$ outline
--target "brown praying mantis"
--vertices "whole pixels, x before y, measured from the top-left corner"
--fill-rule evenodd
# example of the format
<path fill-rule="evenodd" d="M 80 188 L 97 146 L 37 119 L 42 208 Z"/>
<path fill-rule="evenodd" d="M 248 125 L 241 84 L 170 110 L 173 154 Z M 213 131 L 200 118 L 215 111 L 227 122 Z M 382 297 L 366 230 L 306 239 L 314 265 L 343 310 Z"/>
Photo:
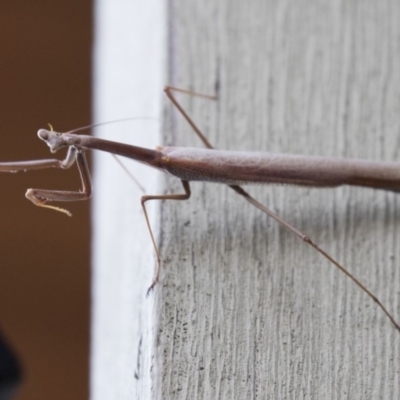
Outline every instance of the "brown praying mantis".
<path fill-rule="evenodd" d="M 362 160 L 275 154 L 260 152 L 224 151 L 214 149 L 173 95 L 173 91 L 211 99 L 216 98 L 168 86 L 164 89 L 166 94 L 205 145 L 206 149 L 171 147 L 159 147 L 155 150 L 114 142 L 76 133 L 85 128 L 79 128 L 66 133 L 59 133 L 52 130 L 39 129 L 38 135 L 50 148 L 52 154 L 64 147 L 69 148 L 66 157 L 63 161 L 56 159 L 0 163 L 0 172 L 12 172 L 48 168 L 69 168 L 76 163 L 80 174 L 82 189 L 78 192 L 35 189 L 28 189 L 25 196 L 35 204 L 71 215 L 67 210 L 48 204 L 53 201 L 69 201 L 88 200 L 91 195 L 91 179 L 85 155 L 85 150 L 99 150 L 130 158 L 179 178 L 185 193 L 162 195 L 145 195 L 141 197 L 141 203 L 145 218 L 157 259 L 157 265 L 154 279 L 148 291 L 154 288 L 159 278 L 161 262 L 161 257 L 150 225 L 145 203 L 150 200 L 188 200 L 191 194 L 189 181 L 206 181 L 226 184 L 239 195 L 293 233 L 327 259 L 349 278 L 377 304 L 400 332 L 400 325 L 375 295 L 346 269 L 307 236 L 256 200 L 239 185 L 254 183 L 280 183 L 312 187 L 336 187 L 342 185 L 349 185 L 396 191 L 400 191 L 400 163 L 390 162 L 381 162 Z"/>

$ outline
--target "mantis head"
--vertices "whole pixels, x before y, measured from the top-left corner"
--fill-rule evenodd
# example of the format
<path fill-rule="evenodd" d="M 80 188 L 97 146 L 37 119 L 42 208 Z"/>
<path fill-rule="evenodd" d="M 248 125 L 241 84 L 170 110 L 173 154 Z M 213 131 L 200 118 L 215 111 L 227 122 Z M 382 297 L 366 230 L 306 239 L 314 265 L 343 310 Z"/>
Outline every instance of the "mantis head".
<path fill-rule="evenodd" d="M 63 147 L 68 147 L 78 145 L 79 139 L 77 135 L 66 133 L 61 133 L 51 130 L 44 129 L 40 129 L 37 134 L 39 138 L 45 142 L 50 148 L 50 152 L 54 153 Z"/>

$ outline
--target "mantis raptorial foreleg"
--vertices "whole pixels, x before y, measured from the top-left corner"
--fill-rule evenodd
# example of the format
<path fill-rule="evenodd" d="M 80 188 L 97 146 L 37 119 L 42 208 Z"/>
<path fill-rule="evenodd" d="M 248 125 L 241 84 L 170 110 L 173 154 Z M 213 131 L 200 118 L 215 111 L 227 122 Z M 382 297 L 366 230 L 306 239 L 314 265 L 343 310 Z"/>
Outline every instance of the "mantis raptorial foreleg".
<path fill-rule="evenodd" d="M 64 213 L 69 216 L 72 216 L 69 211 L 59 207 L 49 205 L 48 202 L 55 201 L 74 201 L 85 200 L 90 198 L 92 188 L 90 174 L 85 155 L 83 151 L 71 146 L 68 150 L 65 160 L 50 159 L 29 161 L 4 163 L 0 163 L 0 171 L 5 172 L 16 172 L 21 170 L 26 171 L 39 169 L 54 168 L 69 169 L 76 161 L 80 175 L 82 186 L 82 190 L 78 192 L 76 191 L 64 191 L 37 189 L 28 189 L 25 196 L 36 205 L 42 207 L 52 209 Z"/>
<path fill-rule="evenodd" d="M 76 157 L 77 149 L 73 147 L 70 147 L 64 160 L 52 159 L 37 160 L 16 162 L 0 162 L 0 172 L 10 172 L 12 173 L 20 171 L 24 171 L 40 169 L 55 168 L 67 169 L 71 167 L 76 161 Z"/>
<path fill-rule="evenodd" d="M 32 189 L 28 189 L 26 193 L 26 197 L 38 206 L 47 208 L 62 212 L 69 216 L 73 215 L 68 210 L 50 205 L 46 204 L 50 201 L 75 201 L 86 200 L 90 198 L 92 190 L 91 177 L 84 152 L 76 150 L 76 162 L 80 175 L 82 187 L 81 191 L 62 191 L 54 190 Z M 70 149 L 74 149 L 72 146 Z"/>

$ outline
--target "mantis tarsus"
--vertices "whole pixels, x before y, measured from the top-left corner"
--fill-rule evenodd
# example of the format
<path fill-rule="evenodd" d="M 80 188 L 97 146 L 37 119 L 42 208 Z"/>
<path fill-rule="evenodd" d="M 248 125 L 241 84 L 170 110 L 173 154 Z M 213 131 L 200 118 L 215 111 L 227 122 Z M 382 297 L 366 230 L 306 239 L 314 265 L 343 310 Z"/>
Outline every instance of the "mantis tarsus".
<path fill-rule="evenodd" d="M 79 192 L 27 189 L 26 197 L 36 205 L 56 210 L 71 215 L 67 210 L 47 204 L 52 201 L 75 201 L 88 199 L 91 194 L 91 179 L 85 156 L 85 151 L 95 149 L 130 158 L 179 178 L 185 193 L 164 195 L 145 195 L 140 199 L 157 259 L 157 266 L 154 279 L 148 291 L 153 289 L 159 278 L 161 259 L 149 221 L 145 205 L 148 200 L 186 200 L 190 198 L 190 181 L 206 181 L 224 183 L 250 203 L 272 218 L 312 247 L 332 263 L 346 275 L 376 303 L 400 332 L 400 326 L 376 296 L 355 277 L 307 236 L 260 203 L 244 190 L 239 184 L 250 183 L 285 183 L 305 186 L 326 187 L 334 187 L 342 185 L 354 185 L 396 191 L 400 191 L 400 164 L 392 162 L 377 162 L 373 161 L 287 155 L 275 155 L 267 153 L 223 151 L 215 150 L 178 102 L 172 93 L 174 91 L 211 99 L 216 98 L 172 87 L 165 87 L 165 93 L 197 134 L 207 149 L 168 147 L 161 147 L 153 150 L 74 133 L 84 128 L 64 133 L 59 133 L 52 130 L 39 129 L 38 134 L 39 138 L 47 143 L 52 153 L 64 147 L 68 147 L 68 153 L 63 161 L 53 159 L 5 163 L 0 163 L 0 172 L 11 172 L 47 168 L 69 168 L 76 162 L 81 178 L 82 188 Z"/>

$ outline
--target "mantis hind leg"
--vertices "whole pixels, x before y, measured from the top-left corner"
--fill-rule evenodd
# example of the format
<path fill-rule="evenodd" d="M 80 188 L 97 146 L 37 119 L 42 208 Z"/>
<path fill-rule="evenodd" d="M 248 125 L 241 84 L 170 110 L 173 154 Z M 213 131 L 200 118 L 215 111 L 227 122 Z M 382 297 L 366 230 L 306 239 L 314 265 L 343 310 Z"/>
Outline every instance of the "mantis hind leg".
<path fill-rule="evenodd" d="M 229 185 L 229 187 L 251 204 L 273 219 L 282 226 L 293 233 L 303 241 L 312 247 L 350 279 L 365 293 L 371 298 L 390 320 L 397 330 L 400 331 L 400 325 L 377 297 L 352 274 L 347 269 L 321 248 L 307 235 L 299 230 L 289 223 L 281 218 L 268 208 L 259 202 L 240 186 L 236 185 Z M 214 148 L 186 112 L 176 99 L 172 92 L 173 91 L 210 99 L 216 99 L 215 96 L 202 95 L 191 91 L 179 89 L 168 85 L 164 90 L 167 96 L 183 116 L 202 141 L 207 148 L 212 149 Z"/>

